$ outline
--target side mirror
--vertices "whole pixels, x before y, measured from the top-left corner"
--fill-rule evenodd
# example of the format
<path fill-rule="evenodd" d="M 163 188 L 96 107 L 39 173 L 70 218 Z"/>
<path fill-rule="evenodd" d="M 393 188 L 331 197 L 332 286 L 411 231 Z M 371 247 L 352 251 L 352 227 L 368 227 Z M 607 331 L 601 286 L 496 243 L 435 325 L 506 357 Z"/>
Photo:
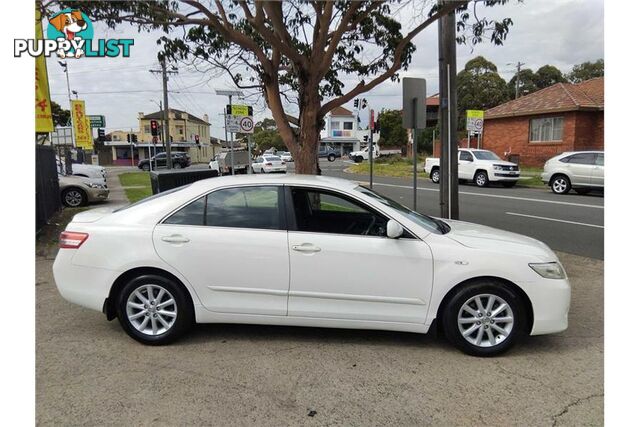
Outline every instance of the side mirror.
<path fill-rule="evenodd" d="M 393 220 L 389 220 L 387 223 L 387 237 L 394 239 L 398 238 L 403 234 L 404 230 L 403 228 L 397 221 Z"/>

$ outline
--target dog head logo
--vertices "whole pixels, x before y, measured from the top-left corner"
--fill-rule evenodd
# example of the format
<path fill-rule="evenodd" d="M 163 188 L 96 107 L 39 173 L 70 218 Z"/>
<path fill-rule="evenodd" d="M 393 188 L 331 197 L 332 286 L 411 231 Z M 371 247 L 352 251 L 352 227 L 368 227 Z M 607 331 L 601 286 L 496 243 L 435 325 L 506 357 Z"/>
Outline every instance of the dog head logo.
<path fill-rule="evenodd" d="M 65 13 L 60 13 L 49 20 L 49 23 L 59 32 L 64 34 L 66 39 L 73 40 L 76 36 L 76 34 L 87 29 L 87 22 L 84 18 L 82 13 L 78 10 L 72 10 Z"/>

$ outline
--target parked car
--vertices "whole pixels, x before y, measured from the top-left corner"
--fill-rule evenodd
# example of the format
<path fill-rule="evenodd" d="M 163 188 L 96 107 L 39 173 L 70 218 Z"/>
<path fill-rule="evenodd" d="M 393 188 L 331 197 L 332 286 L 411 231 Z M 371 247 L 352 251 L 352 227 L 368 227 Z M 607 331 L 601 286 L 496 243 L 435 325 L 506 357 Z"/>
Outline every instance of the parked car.
<path fill-rule="evenodd" d="M 506 187 L 514 187 L 520 177 L 520 170 L 517 164 L 503 160 L 494 153 L 488 150 L 476 149 L 458 149 L 458 176 L 460 180 L 467 180 L 475 182 L 476 186 L 483 187 L 487 186 L 491 183 L 500 183 Z M 434 183 L 440 182 L 440 159 L 436 158 L 426 158 L 425 163 L 424 170 Z"/>
<path fill-rule="evenodd" d="M 319 146 L 318 157 L 321 158 L 325 158 L 329 161 L 331 162 L 335 161 L 336 158 L 340 157 L 340 152 L 329 145 L 323 144 Z"/>
<path fill-rule="evenodd" d="M 362 150 L 351 152 L 349 154 L 349 158 L 358 164 L 364 160 L 369 160 L 369 147 L 367 144 Z M 373 145 L 373 158 L 375 159 L 380 157 L 380 151 L 378 145 Z"/>
<path fill-rule="evenodd" d="M 96 165 L 91 165 L 79 163 L 72 163 L 72 175 L 77 176 L 99 180 L 105 184 L 107 175 L 106 169 L 102 166 Z M 64 175 L 66 171 L 65 170 L 63 163 L 60 158 L 56 156 L 57 168 L 58 166 L 58 172 Z"/>
<path fill-rule="evenodd" d="M 286 173 L 287 167 L 286 162 L 279 157 L 274 155 L 266 155 L 262 156 L 258 156 L 253 162 L 251 167 L 254 173 L 268 173 L 275 172 Z"/>
<path fill-rule="evenodd" d="M 222 152 L 214 156 L 214 157 L 209 163 L 209 169 L 211 169 L 218 172 L 218 175 L 232 174 L 232 168 L 234 169 L 236 174 L 241 173 L 248 173 L 250 165 L 250 159 L 248 151 L 244 150 L 240 151 L 234 151 L 232 156 L 231 151 L 226 152 Z"/>
<path fill-rule="evenodd" d="M 62 204 L 68 207 L 77 207 L 84 206 L 91 203 L 107 200 L 109 195 L 109 190 L 106 185 L 94 179 L 70 175 L 65 175 L 59 174 L 58 179 Z"/>
<path fill-rule="evenodd" d="M 555 333 L 567 329 L 571 287 L 559 259 L 544 243 L 521 235 L 471 223 L 428 217 L 353 182 L 333 177 L 291 174 L 278 176 L 252 175 L 206 179 L 153 196 L 129 206 L 111 211 L 91 210 L 77 214 L 60 236 L 60 248 L 52 269 L 60 295 L 69 301 L 105 313 L 108 321 L 117 317 L 126 333 L 142 343 L 154 345 L 169 343 L 184 334 L 193 323 L 244 323 L 406 331 L 424 334 L 437 326 L 457 348 L 476 356 L 492 356 L 503 352 L 527 335 Z"/>
<path fill-rule="evenodd" d="M 277 152 L 277 154 L 283 161 L 288 162 L 292 162 L 293 160 L 291 153 L 289 152 L 279 151 L 281 152 Z"/>
<path fill-rule="evenodd" d="M 581 152 L 566 152 L 549 159 L 544 165 L 544 169 L 542 175 L 542 179 L 545 184 L 549 185 L 552 191 L 557 194 L 566 194 L 572 189 L 579 194 L 585 194 L 594 189 L 604 189 L 604 151 L 583 151 Z"/>
<path fill-rule="evenodd" d="M 157 154 L 149 159 L 145 159 L 141 160 L 138 164 L 138 168 L 147 171 L 151 170 L 152 168 L 159 167 L 165 168 L 167 165 L 167 156 L 166 152 L 162 152 Z M 172 165 L 174 169 L 178 169 L 185 168 L 191 165 L 191 161 L 190 156 L 184 153 L 179 153 L 175 152 L 171 154 L 172 161 Z"/>

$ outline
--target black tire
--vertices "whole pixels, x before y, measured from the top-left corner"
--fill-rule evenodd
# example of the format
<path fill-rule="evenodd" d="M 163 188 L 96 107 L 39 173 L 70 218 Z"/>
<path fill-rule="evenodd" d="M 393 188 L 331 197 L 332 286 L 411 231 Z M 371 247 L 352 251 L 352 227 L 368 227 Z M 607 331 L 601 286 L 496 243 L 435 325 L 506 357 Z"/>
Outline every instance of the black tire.
<path fill-rule="evenodd" d="M 147 162 L 146 164 L 143 164 L 141 168 L 142 168 L 142 170 L 146 172 L 150 171 L 150 166 Z"/>
<path fill-rule="evenodd" d="M 336 157 L 335 155 L 331 154 L 329 155 L 328 155 L 327 159 L 330 163 L 331 162 L 335 161 Z"/>
<path fill-rule="evenodd" d="M 551 190 L 556 194 L 567 194 L 572 188 L 570 180 L 567 176 L 562 174 L 558 174 L 551 179 L 550 184 Z"/>
<path fill-rule="evenodd" d="M 430 176 L 431 179 L 433 183 L 439 183 L 440 179 L 440 173 L 439 169 L 432 169 Z"/>
<path fill-rule="evenodd" d="M 182 165 L 181 164 L 176 162 L 177 163 L 173 163 L 173 168 L 176 169 L 181 169 L 182 167 Z"/>
<path fill-rule="evenodd" d="M 580 195 L 584 195 L 590 193 L 591 189 L 587 188 L 575 188 L 574 190 Z"/>
<path fill-rule="evenodd" d="M 213 176 L 216 177 L 220 176 L 219 175 L 219 172 L 216 170 L 213 171 Z"/>
<path fill-rule="evenodd" d="M 489 181 L 487 173 L 483 171 L 478 171 L 474 177 L 474 181 L 477 186 L 480 187 L 486 187 L 489 185 Z"/>
<path fill-rule="evenodd" d="M 163 345 L 171 343 L 185 334 L 194 323 L 194 315 L 193 306 L 191 299 L 183 288 L 172 280 L 162 276 L 153 274 L 148 274 L 137 277 L 128 282 L 119 293 L 116 298 L 116 313 L 122 327 L 127 334 L 136 340 L 144 344 L 151 345 Z M 142 286 L 147 285 L 157 286 L 162 288 L 172 296 L 175 302 L 176 316 L 174 322 L 168 330 L 158 335 L 149 335 L 140 331 L 132 324 L 127 315 L 127 301 L 130 295 Z M 148 296 L 142 289 L 143 296 Z M 166 306 L 167 309 L 172 306 Z"/>
<path fill-rule="evenodd" d="M 511 181 L 513 182 L 503 182 L 502 185 L 506 188 L 512 188 L 516 185 L 516 181 Z"/>
<path fill-rule="evenodd" d="M 448 298 L 442 310 L 442 327 L 447 340 L 460 350 L 472 356 L 487 357 L 495 356 L 505 352 L 528 333 L 528 328 L 530 324 L 524 302 L 519 295 L 503 283 L 496 280 L 485 279 L 473 282 L 461 287 Z M 493 345 L 485 347 L 470 342 L 463 336 L 458 323 L 458 316 L 464 304 L 478 295 L 493 295 L 499 297 L 507 303 L 513 314 L 513 324 L 507 337 Z M 493 335 L 493 326 L 484 323 L 484 318 L 482 318 L 478 331 L 482 330 L 481 340 L 489 335 L 485 331 L 490 330 Z M 476 338 L 480 332 L 471 333 L 470 339 Z M 483 296 L 482 304 L 488 304 L 488 298 Z M 494 339 L 499 340 L 500 335 L 494 335 Z M 479 325 L 475 322 L 470 328 Z M 497 309 L 496 302 L 492 307 Z M 473 315 L 468 317 L 473 320 Z M 497 321 L 496 326 L 501 324 Z"/>
<path fill-rule="evenodd" d="M 64 206 L 74 208 L 84 206 L 88 203 L 88 197 L 85 191 L 79 188 L 75 187 L 70 187 L 63 190 L 61 194 L 62 204 L 63 202 Z"/>
<path fill-rule="evenodd" d="M 265 174 L 266 173 L 264 169 L 265 168 L 261 168 L 260 171 L 261 174 Z"/>
<path fill-rule="evenodd" d="M 360 163 L 364 160 L 362 156 L 356 156 L 354 160 L 356 163 Z"/>

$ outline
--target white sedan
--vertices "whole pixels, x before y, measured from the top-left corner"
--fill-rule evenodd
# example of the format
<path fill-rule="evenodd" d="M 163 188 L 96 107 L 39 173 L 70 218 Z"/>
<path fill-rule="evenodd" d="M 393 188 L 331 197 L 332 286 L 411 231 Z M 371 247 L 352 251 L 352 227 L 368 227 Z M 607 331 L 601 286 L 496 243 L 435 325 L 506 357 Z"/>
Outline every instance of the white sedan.
<path fill-rule="evenodd" d="M 354 182 L 335 178 L 303 175 L 258 176 L 251 175 L 208 179 L 156 195 L 124 208 L 90 210 L 77 214 L 60 237 L 60 247 L 53 268 L 57 288 L 66 300 L 104 313 L 109 321 L 117 317 L 127 334 L 145 344 L 167 344 L 184 334 L 193 323 L 243 323 L 405 331 L 424 334 L 432 327 L 440 329 L 455 346 L 471 355 L 490 356 L 502 353 L 524 336 L 559 332 L 567 329 L 571 287 L 556 255 L 542 242 L 520 235 L 470 223 L 437 219 L 419 214 Z"/>
<path fill-rule="evenodd" d="M 266 173 L 277 172 L 286 173 L 287 167 L 286 162 L 279 157 L 274 155 L 266 155 L 262 156 L 258 156 L 254 161 L 251 166 L 254 173 Z"/>

